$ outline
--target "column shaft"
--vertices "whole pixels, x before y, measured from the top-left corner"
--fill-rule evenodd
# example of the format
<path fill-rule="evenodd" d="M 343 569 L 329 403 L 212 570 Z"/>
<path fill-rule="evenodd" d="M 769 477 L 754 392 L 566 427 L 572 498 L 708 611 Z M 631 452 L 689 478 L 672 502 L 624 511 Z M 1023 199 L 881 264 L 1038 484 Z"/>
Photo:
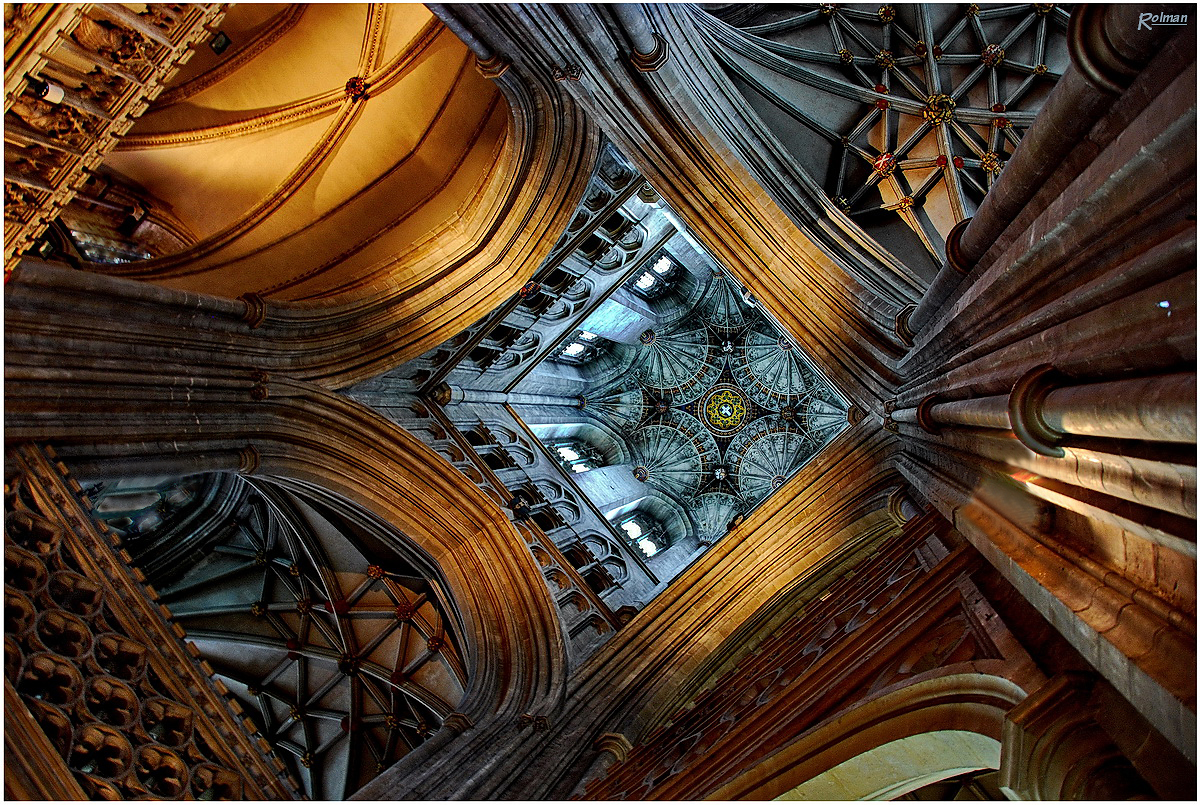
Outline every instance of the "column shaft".
<path fill-rule="evenodd" d="M 1056 389 L 1047 395 L 1041 409 L 1042 419 L 1052 428 L 1064 433 L 1114 438 L 1172 442 L 1196 442 L 1196 378 L 1194 373 L 1181 373 L 1167 376 L 1100 383 Z"/>

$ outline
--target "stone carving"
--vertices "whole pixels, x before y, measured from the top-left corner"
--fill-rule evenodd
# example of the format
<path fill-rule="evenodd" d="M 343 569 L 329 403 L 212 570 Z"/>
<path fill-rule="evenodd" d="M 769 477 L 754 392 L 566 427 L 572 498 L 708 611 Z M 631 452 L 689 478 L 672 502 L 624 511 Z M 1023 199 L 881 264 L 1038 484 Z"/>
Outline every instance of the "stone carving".
<path fill-rule="evenodd" d="M 4 36 L 6 43 L 21 39 L 28 31 L 31 25 L 37 17 L 40 4 L 30 3 L 5 3 L 4 8 Z"/>
<path fill-rule="evenodd" d="M 39 195 L 36 191 L 13 182 L 4 181 L 4 215 L 6 220 L 25 221 L 35 212 L 40 201 Z"/>
<path fill-rule="evenodd" d="M 34 494 L 30 476 L 18 474 L 5 486 L 5 599 L 6 603 L 5 674 L 34 719 L 39 724 L 84 792 L 93 798 L 232 799 L 291 796 L 286 787 L 262 789 L 262 780 L 252 780 L 244 767 L 245 758 L 235 758 L 208 724 L 211 715 L 200 702 L 180 698 L 181 687 L 159 675 L 164 661 L 136 621 L 122 614 L 117 592 L 91 577 L 97 570 L 79 557 L 81 551 L 108 551 L 102 543 L 89 541 L 86 531 L 77 534 L 43 512 L 44 490 Z"/>
<path fill-rule="evenodd" d="M 82 113 L 72 107 L 61 105 L 52 105 L 40 99 L 22 94 L 15 99 L 9 111 L 30 129 L 47 136 L 71 145 L 81 145 L 93 132 L 93 122 Z"/>
<path fill-rule="evenodd" d="M 136 68 L 147 65 L 149 56 L 148 50 L 149 45 L 141 36 L 128 29 L 120 27 L 106 20 L 95 20 L 86 16 L 81 16 L 78 24 L 70 37 L 82 47 L 118 65 L 125 65 Z"/>
<path fill-rule="evenodd" d="M 756 648 L 628 753 L 628 758 L 610 768 L 609 775 L 588 785 L 588 799 L 632 799 L 675 798 L 675 790 L 659 788 L 717 750 L 726 736 L 734 735 L 743 723 L 753 720 L 758 710 L 775 704 L 796 722 L 780 727 L 790 736 L 902 678 L 983 656 L 998 656 L 970 621 L 965 605 L 952 593 L 949 616 L 920 632 L 915 640 L 908 634 L 897 648 L 873 644 L 882 658 L 876 676 L 859 685 L 834 684 L 838 653 L 853 639 L 873 639 L 885 643 L 896 638 L 894 633 L 863 628 L 897 610 L 891 605 L 899 599 L 922 594 L 921 580 L 931 573 L 920 557 L 922 528 L 937 515 L 925 515 L 891 541 L 852 579 L 841 579 L 790 622 L 778 628 Z M 820 666 L 820 673 L 808 673 Z"/>

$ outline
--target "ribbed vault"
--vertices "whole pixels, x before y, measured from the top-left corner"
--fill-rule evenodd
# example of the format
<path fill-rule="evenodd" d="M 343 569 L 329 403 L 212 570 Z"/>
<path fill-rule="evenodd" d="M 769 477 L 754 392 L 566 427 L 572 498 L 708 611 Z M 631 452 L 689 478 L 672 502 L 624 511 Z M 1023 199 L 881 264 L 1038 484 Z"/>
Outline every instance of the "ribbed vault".
<path fill-rule="evenodd" d="M 265 19 L 263 7 L 234 5 L 226 15 L 224 31 L 233 43 L 220 58 L 207 48 L 138 123 L 104 165 L 114 179 L 145 191 L 144 202 L 173 237 L 158 240 L 155 259 L 105 270 L 164 281 L 173 286 L 232 296 L 251 291 L 281 299 L 305 299 L 346 293 L 378 281 L 415 262 L 429 239 L 455 240 L 456 221 L 467 208 L 483 213 L 506 191 L 502 174 L 511 115 L 500 89 L 477 73 L 471 52 L 421 5 L 316 5 L 284 7 Z"/>
<path fill-rule="evenodd" d="M 212 475 L 162 482 L 147 490 L 133 490 L 129 481 L 94 484 L 89 491 L 110 526 L 125 532 L 135 565 L 145 569 L 160 598 L 287 767 L 312 799 L 343 800 L 434 733 L 462 699 L 469 664 L 440 583 L 399 552 L 378 552 L 379 536 L 363 541 L 365 518 L 357 525 L 315 501 L 303 499 L 266 481 L 249 482 L 232 475 Z M 154 561 L 165 546 L 191 555 L 192 561 L 167 565 Z"/>

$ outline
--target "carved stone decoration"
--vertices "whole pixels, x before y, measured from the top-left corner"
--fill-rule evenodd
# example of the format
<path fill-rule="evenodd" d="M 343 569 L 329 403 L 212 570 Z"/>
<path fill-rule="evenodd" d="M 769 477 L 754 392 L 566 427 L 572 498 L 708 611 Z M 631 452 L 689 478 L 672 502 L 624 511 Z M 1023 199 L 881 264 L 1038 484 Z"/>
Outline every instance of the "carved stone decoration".
<path fill-rule="evenodd" d="M 52 105 L 38 98 L 22 95 L 15 99 L 9 111 L 14 117 L 30 129 L 36 132 L 66 143 L 76 145 L 81 144 L 92 134 L 96 122 L 72 107 Z"/>
<path fill-rule="evenodd" d="M 937 124 L 949 122 L 953 119 L 956 103 L 950 96 L 940 93 L 929 96 L 922 111 L 922 117 L 928 122 Z"/>
<path fill-rule="evenodd" d="M 6 728 L 20 721 L 14 707 L 31 717 L 57 752 L 61 777 L 76 781 L 85 795 L 95 798 L 231 799 L 295 797 L 298 791 L 278 762 L 238 719 L 239 712 L 191 654 L 154 599 L 126 563 L 128 556 L 109 545 L 116 538 L 89 517 L 90 502 L 37 447 L 22 447 L 9 454 L 7 465 L 16 472 L 5 488 L 6 676 L 18 699 L 7 707 Z M 31 745 L 10 746 L 9 765 L 52 762 Z"/>
<path fill-rule="evenodd" d="M 577 64 L 571 64 L 564 67 L 555 67 L 552 72 L 552 76 L 555 81 L 579 81 L 582 75 L 582 67 Z"/>
<path fill-rule="evenodd" d="M 653 50 L 648 53 L 633 52 L 630 56 L 630 60 L 637 70 L 644 73 L 654 72 L 661 68 L 667 61 L 669 57 L 669 47 L 667 41 L 655 31 L 651 35 L 655 43 Z"/>
<path fill-rule="evenodd" d="M 1157 798 L 1104 731 L 1089 714 L 1088 702 L 1092 681 L 1087 675 L 1067 673 L 1056 676 L 1014 709 L 1004 723 L 1000 786 L 1012 798 L 1030 800 L 1116 800 Z"/>
<path fill-rule="evenodd" d="M 6 44 L 20 41 L 30 32 L 38 18 L 40 13 L 44 13 L 42 4 L 34 3 L 5 3 L 4 8 L 4 37 Z M 9 55 L 6 51 L 6 60 Z"/>
<path fill-rule="evenodd" d="M 370 83 L 360 76 L 354 76 L 346 81 L 344 88 L 345 95 L 355 101 L 361 101 L 369 99 L 369 95 Z"/>
<path fill-rule="evenodd" d="M 129 29 L 120 27 L 107 20 L 95 20 L 84 15 L 70 37 L 83 48 L 107 59 L 114 64 L 137 68 L 145 66 L 152 56 L 153 48 L 143 37 Z"/>
<path fill-rule="evenodd" d="M 45 6 L 41 4 L 6 6 L 6 77 L 6 130 L 17 132 L 5 146 L 19 154 L 13 174 L 37 185 L 40 195 L 23 199 L 27 206 L 19 210 L 6 208 L 5 269 L 11 271 L 20 255 L 36 243 L 45 230 L 75 196 L 87 172 L 96 166 L 162 89 L 162 80 L 175 71 L 192 44 L 212 36 L 206 26 L 218 20 L 225 10 L 217 4 L 151 4 L 140 14 L 120 5 Z M 71 65 L 71 78 L 61 78 L 61 72 L 49 69 L 52 64 Z"/>

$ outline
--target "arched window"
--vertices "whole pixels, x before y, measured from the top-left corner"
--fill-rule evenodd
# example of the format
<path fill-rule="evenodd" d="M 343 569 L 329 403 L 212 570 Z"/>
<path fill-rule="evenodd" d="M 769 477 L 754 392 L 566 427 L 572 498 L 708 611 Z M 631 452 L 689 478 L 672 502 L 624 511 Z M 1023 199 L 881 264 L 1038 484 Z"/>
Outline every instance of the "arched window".
<path fill-rule="evenodd" d="M 596 358 L 606 350 L 609 342 L 596 334 L 586 330 L 579 330 L 572 339 L 566 342 L 555 356 L 553 360 L 579 365 L 584 364 Z"/>
<path fill-rule="evenodd" d="M 663 530 L 653 519 L 646 515 L 639 513 L 622 519 L 619 524 L 619 529 L 624 532 L 631 544 L 641 551 L 643 555 L 649 558 L 654 556 L 670 545 Z"/>
<path fill-rule="evenodd" d="M 626 284 L 626 288 L 635 294 L 649 300 L 657 298 L 665 294 L 671 289 L 679 275 L 681 270 L 677 263 L 669 256 L 661 253 L 656 260 L 647 268 L 638 273 Z"/>
<path fill-rule="evenodd" d="M 555 444 L 553 449 L 566 470 L 572 473 L 580 473 L 603 466 L 604 461 L 594 448 L 581 442 L 571 441 L 563 441 Z"/>

